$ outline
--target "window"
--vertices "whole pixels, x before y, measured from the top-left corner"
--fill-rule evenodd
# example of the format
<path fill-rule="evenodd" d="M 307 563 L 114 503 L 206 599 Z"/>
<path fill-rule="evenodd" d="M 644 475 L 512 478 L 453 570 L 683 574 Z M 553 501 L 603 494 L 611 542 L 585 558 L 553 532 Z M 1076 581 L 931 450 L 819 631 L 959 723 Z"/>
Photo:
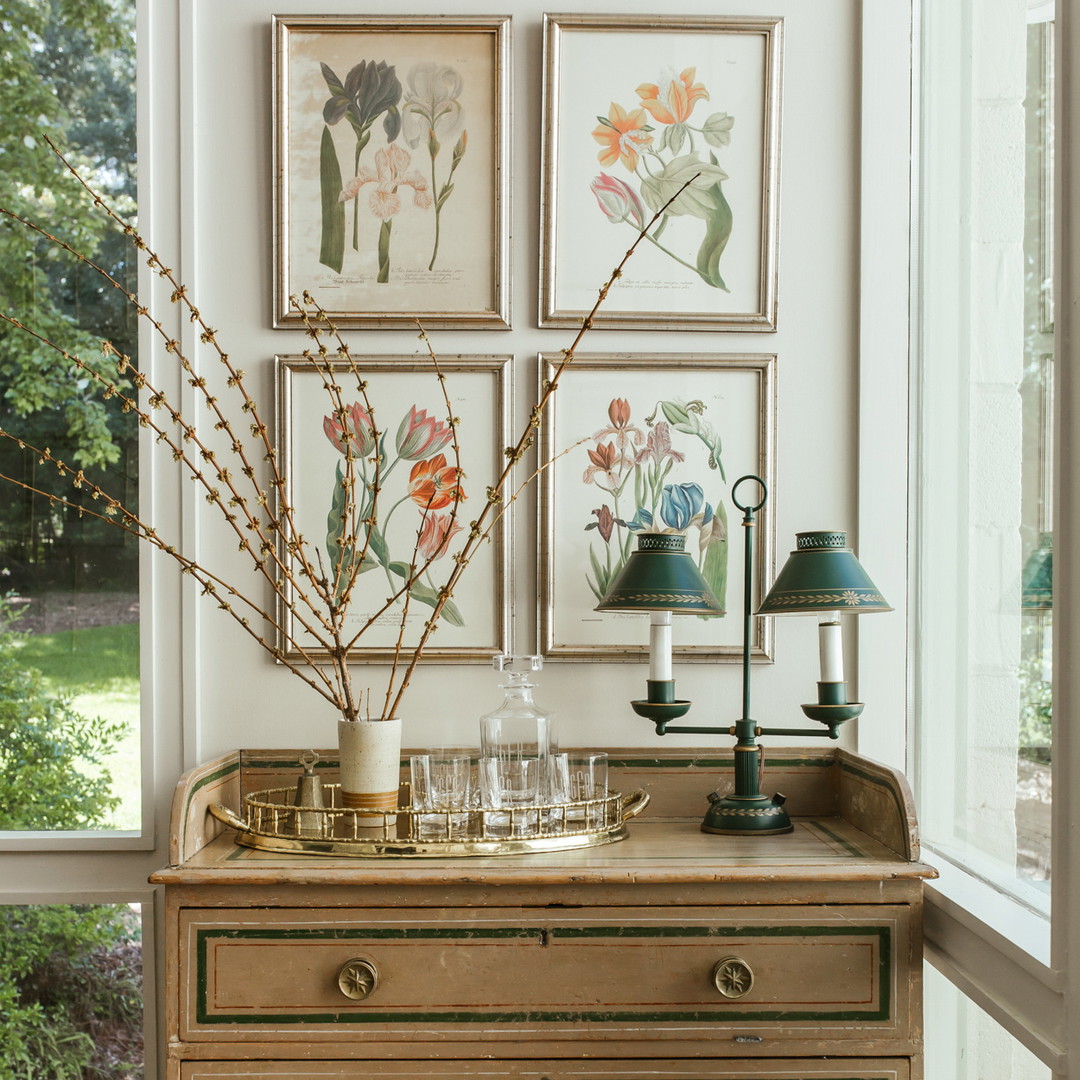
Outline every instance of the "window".
<path fill-rule="evenodd" d="M 33 1080 L 79 1080 L 90 1075 L 104 1080 L 136 1080 L 143 1076 L 141 925 L 139 905 L 101 904 L 0 905 L 0 1060 L 5 1068 L 2 1075 Z"/>
<path fill-rule="evenodd" d="M 83 512 L 94 508 L 85 489 L 76 489 L 52 467 L 8 439 L 0 440 L 0 470 L 11 482 L 0 488 L 0 740 L 0 831 L 139 830 L 141 822 L 139 691 L 139 601 L 137 540 Z M 52 137 L 88 182 L 122 213 L 133 218 L 135 209 L 135 10 L 133 0 L 93 0 L 76 8 L 56 0 L 25 0 L 3 7 L 0 67 L 0 203 L 91 255 L 128 290 L 135 291 L 138 268 L 125 237 L 107 223 L 48 148 L 43 136 Z M 137 423 L 115 400 L 105 401 L 53 351 L 10 324 L 0 324 L 0 427 L 78 468 L 131 505 L 136 502 L 138 479 Z M 135 358 L 138 319 L 122 295 L 47 239 L 9 222 L 0 234 L 0 309 L 20 317 L 30 328 L 95 365 L 112 363 L 100 353 L 102 339 Z M 62 495 L 68 506 L 53 504 L 39 492 Z"/>
<path fill-rule="evenodd" d="M 138 646 L 138 559 L 134 542 L 79 513 L 81 492 L 64 486 L 39 459 L 0 439 L 0 472 L 9 478 L 0 491 L 0 848 L 0 1073 L 38 1080 L 100 1076 L 109 1080 L 135 1080 L 155 1054 L 143 1050 L 142 930 L 153 925 L 144 850 L 153 844 L 152 823 L 142 832 Z M 85 178 L 125 215 L 135 212 L 135 0 L 11 0 L 0 5 L 0 204 L 93 255 L 128 289 L 135 291 L 139 268 L 73 180 L 64 177 L 43 136 L 51 136 Z M 51 450 L 130 499 L 139 485 L 137 434 L 126 415 L 93 395 L 90 380 L 76 378 L 60 357 L 7 323 L 0 323 L 0 427 Z M 0 228 L 0 308 L 85 359 L 104 364 L 102 338 L 135 357 L 135 320 L 93 273 L 8 219 Z M 63 492 L 73 505 L 57 509 L 31 490 Z M 147 941 L 147 979 L 152 979 L 152 942 Z"/>
<path fill-rule="evenodd" d="M 984 4 L 923 5 L 919 285 L 917 299 L 917 459 L 915 483 L 917 791 L 925 840 L 934 852 L 1043 917 L 1049 913 L 1051 787 L 1052 413 L 1054 354 L 1051 252 L 1052 98 L 1052 23 L 1013 6 L 1011 24 Z"/>
<path fill-rule="evenodd" d="M 1068 221 L 1078 177 L 1066 156 L 1055 157 L 1055 125 L 1069 129 L 1076 90 L 1065 62 L 1080 46 L 1074 6 L 1045 0 L 1001 6 L 964 0 L 947 6 L 923 2 L 918 8 L 915 230 L 913 287 L 911 530 L 913 617 L 911 624 L 913 747 L 911 763 L 927 856 L 943 875 L 927 888 L 926 955 L 951 983 L 1062 1078 L 1077 1045 L 1076 997 L 1068 967 L 1077 955 L 1076 836 L 1077 806 L 1065 779 L 1078 768 L 1073 677 L 1077 609 L 1072 583 L 1076 528 L 1067 479 L 1076 462 L 1073 313 L 1060 299 L 1074 291 L 1077 237 L 1052 225 Z M 1028 1075 L 1004 1050 L 991 1067 Z M 968 1018 L 944 1008 L 954 1030 Z"/>
<path fill-rule="evenodd" d="M 926 1051 L 925 1072 L 928 1077 L 946 1077 L 950 1080 L 1051 1080 L 1051 1070 L 930 965 L 925 966 L 925 1041 Z"/>

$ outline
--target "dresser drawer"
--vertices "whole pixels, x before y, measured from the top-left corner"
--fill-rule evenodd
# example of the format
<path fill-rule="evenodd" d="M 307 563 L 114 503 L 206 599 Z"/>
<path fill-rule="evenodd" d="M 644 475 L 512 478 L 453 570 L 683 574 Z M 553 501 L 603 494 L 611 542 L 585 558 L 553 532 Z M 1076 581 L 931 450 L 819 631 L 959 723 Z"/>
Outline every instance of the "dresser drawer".
<path fill-rule="evenodd" d="M 560 1060 L 509 1062 L 476 1061 L 460 1062 L 375 1062 L 309 1061 L 261 1063 L 243 1062 L 193 1062 L 180 1065 L 180 1080 L 316 1080 L 461 1080 L 462 1076 L 479 1080 L 911 1080 L 907 1059 L 819 1059 L 814 1060 L 702 1061 L 669 1060 L 588 1062 Z"/>
<path fill-rule="evenodd" d="M 767 1054 L 771 1045 L 805 1042 L 816 1052 L 840 1043 L 912 1038 L 908 982 L 897 977 L 897 959 L 910 953 L 909 909 L 904 905 L 781 905 L 714 908 L 474 909 L 180 910 L 180 1038 L 193 1041 L 366 1040 L 401 1042 L 507 1041 L 652 1040 L 665 1036 L 728 1043 L 727 1053 Z"/>

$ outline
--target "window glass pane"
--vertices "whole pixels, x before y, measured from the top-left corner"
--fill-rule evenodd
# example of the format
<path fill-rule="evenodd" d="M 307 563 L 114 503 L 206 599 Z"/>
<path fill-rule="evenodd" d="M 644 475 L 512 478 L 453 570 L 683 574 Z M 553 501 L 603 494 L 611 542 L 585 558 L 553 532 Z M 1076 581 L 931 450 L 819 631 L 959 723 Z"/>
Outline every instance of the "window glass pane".
<path fill-rule="evenodd" d="M 143 1018 L 140 913 L 139 905 L 0 905 L 0 1059 L 8 1069 L 2 1074 L 26 1080 L 134 1080 L 143 1076 Z"/>
<path fill-rule="evenodd" d="M 51 466 L 8 439 L 0 439 L 0 471 L 10 482 L 0 487 L 0 829 L 138 829 L 140 821 L 137 540 L 85 512 L 99 505 Z M 114 209 L 135 220 L 135 99 L 134 0 L 90 0 L 77 6 L 60 0 L 21 0 L 0 10 L 0 205 L 36 223 L 95 259 L 127 290 L 135 291 L 138 266 L 126 243 L 63 169 L 44 141 L 47 134 Z M 9 324 L 0 324 L 0 428 L 67 462 L 132 507 L 138 504 L 137 422 L 115 399 L 103 400 L 93 381 L 48 346 Z M 0 230 L 0 310 L 103 371 L 114 362 L 102 355 L 102 339 L 135 358 L 137 318 L 120 292 L 46 239 L 8 220 Z M 50 503 L 47 494 L 61 495 L 69 505 Z"/>
<path fill-rule="evenodd" d="M 1053 1072 L 1025 1047 L 929 964 L 925 964 L 925 1069 L 927 1077 L 947 1077 L 951 1080 L 1050 1080 Z"/>
<path fill-rule="evenodd" d="M 933 850 L 1008 889 L 1038 911 L 1048 910 L 1050 866 L 1050 765 L 1052 547 L 1051 490 L 1053 362 L 1053 302 L 1051 261 L 1052 89 L 1052 22 L 1026 22 L 1024 7 L 964 3 L 923 6 L 919 284 L 917 309 L 918 379 L 916 510 L 918 563 L 915 703 L 918 753 L 917 788 L 925 837 Z"/>

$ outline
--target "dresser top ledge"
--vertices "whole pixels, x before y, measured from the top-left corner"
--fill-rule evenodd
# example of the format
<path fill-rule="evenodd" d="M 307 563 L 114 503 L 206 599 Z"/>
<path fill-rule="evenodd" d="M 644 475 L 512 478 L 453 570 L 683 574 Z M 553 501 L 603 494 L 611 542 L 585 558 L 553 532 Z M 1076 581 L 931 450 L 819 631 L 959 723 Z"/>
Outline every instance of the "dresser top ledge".
<path fill-rule="evenodd" d="M 293 784 L 299 772 L 299 750 L 236 750 L 188 771 L 178 783 L 173 802 L 169 867 L 153 875 L 151 882 L 170 884 L 248 883 L 381 884 L 391 879 L 408 884 L 675 883 L 733 881 L 860 881 L 930 878 L 937 874 L 920 860 L 918 829 L 910 789 L 901 773 L 843 748 L 768 748 L 763 787 L 784 792 L 796 829 L 781 836 L 722 836 L 701 834 L 697 825 L 707 805 L 705 795 L 732 776 L 732 752 L 713 749 L 608 748 L 611 788 L 625 792 L 646 790 L 652 800 L 641 816 L 628 822 L 628 838 L 598 847 L 503 857 L 433 858 L 284 855 L 238 846 L 231 831 L 209 814 L 209 806 L 219 803 L 237 812 L 245 795 L 257 790 Z M 319 773 L 326 784 L 337 781 L 336 753 L 320 751 Z"/>

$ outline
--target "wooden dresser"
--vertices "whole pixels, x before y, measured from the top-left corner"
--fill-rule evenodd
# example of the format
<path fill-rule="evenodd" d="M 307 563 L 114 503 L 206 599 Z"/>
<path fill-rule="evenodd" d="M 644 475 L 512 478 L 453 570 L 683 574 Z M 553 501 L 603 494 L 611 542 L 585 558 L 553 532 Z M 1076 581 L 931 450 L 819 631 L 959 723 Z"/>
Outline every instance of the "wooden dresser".
<path fill-rule="evenodd" d="M 180 780 L 174 804 L 169 867 L 152 876 L 165 889 L 168 1080 L 295 1078 L 525 1078 L 541 1080 L 920 1080 L 922 1073 L 921 972 L 922 885 L 934 872 L 921 862 L 909 790 L 900 774 L 843 750 L 769 750 L 765 784 L 787 793 L 796 831 L 779 837 L 725 837 L 700 834 L 698 823 L 721 770 L 730 775 L 730 754 L 687 751 L 610 750 L 614 787 L 649 790 L 653 800 L 622 842 L 585 850 L 501 858 L 361 859 L 284 856 L 239 847 L 206 810 L 214 802 L 237 808 L 243 792 L 292 783 L 299 771 L 292 751 L 240 751 L 201 766 Z"/>

